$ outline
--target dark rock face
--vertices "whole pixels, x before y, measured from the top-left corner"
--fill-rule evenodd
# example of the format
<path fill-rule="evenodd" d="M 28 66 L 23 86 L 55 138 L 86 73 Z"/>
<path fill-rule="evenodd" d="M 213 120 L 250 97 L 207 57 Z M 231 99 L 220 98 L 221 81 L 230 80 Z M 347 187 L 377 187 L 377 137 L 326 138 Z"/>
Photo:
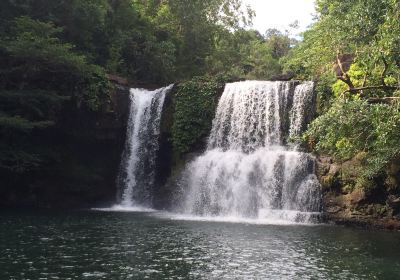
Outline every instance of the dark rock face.
<path fill-rule="evenodd" d="M 25 175 L 21 178 L 4 178 L 3 185 L 0 189 L 0 207 L 37 207 L 60 208 L 81 208 L 103 206 L 113 203 L 116 195 L 116 176 L 125 139 L 128 112 L 129 108 L 129 89 L 117 84 L 111 96 L 112 101 L 108 108 L 96 113 L 77 108 L 73 106 L 66 106 L 56 127 L 47 130 L 36 137 L 50 149 L 51 155 L 46 164 L 38 170 Z"/>
<path fill-rule="evenodd" d="M 158 155 L 156 161 L 156 168 L 154 192 L 154 201 L 153 201 L 155 209 L 162 209 L 167 208 L 170 200 L 170 195 L 169 191 L 165 187 L 169 178 L 170 178 L 173 170 L 174 160 L 174 152 L 172 140 L 173 112 L 174 114 L 174 102 L 173 100 L 175 92 L 175 88 L 167 93 L 165 99 L 161 119 L 160 129 L 159 150 Z"/>
<path fill-rule="evenodd" d="M 273 81 L 288 81 L 292 80 L 295 76 L 295 74 L 291 72 L 287 73 L 286 73 L 274 76 L 269 80 Z"/>
<path fill-rule="evenodd" d="M 355 181 L 361 171 L 361 162 L 364 155 L 359 155 L 354 158 L 342 163 L 335 162 L 332 158 L 320 156 L 318 162 L 317 173 L 323 189 L 323 200 L 325 211 L 325 219 L 336 224 L 372 228 L 400 230 L 400 195 L 398 194 L 399 182 L 396 178 L 397 170 L 393 163 L 389 169 L 386 178 L 378 178 L 374 180 L 361 183 Z"/>

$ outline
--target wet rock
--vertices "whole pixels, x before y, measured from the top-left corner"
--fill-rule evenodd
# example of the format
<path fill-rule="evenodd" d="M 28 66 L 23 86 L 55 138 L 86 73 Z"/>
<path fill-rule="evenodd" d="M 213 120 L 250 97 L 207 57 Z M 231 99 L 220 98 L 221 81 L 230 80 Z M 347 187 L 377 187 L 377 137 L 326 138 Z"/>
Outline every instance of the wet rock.
<path fill-rule="evenodd" d="M 350 201 L 350 203 L 354 205 L 354 204 L 358 204 L 364 201 L 365 201 L 366 197 L 365 191 L 362 189 L 356 189 L 349 195 Z"/>
<path fill-rule="evenodd" d="M 318 159 L 318 160 L 320 163 L 329 165 L 333 163 L 333 159 L 331 157 L 325 156 L 320 156 Z"/>
<path fill-rule="evenodd" d="M 330 157 L 321 156 L 317 158 L 316 174 L 321 184 L 323 191 L 328 191 L 334 189 L 338 186 L 338 177 L 340 174 L 340 165 L 334 163 L 332 158 Z"/>
<path fill-rule="evenodd" d="M 270 80 L 273 81 L 288 81 L 292 80 L 295 76 L 296 75 L 292 72 L 288 72 L 290 73 L 286 73 L 278 75 L 273 76 Z"/>
<path fill-rule="evenodd" d="M 335 206 L 327 208 L 326 212 L 330 214 L 334 214 L 339 213 L 342 209 L 342 208 L 338 206 Z"/>
<path fill-rule="evenodd" d="M 329 157 L 319 156 L 317 164 L 317 175 L 322 186 L 324 201 L 325 219 L 337 224 L 367 228 L 376 228 L 383 229 L 400 230 L 400 160 L 391 162 L 386 171 L 386 175 L 379 178 L 371 179 L 363 179 L 360 175 L 363 171 L 366 155 L 363 151 L 353 158 L 342 163 L 338 162 Z"/>
<path fill-rule="evenodd" d="M 329 171 L 328 173 L 332 176 L 339 176 L 341 169 L 342 168 L 341 165 L 337 164 L 331 164 L 329 167 Z"/>
<path fill-rule="evenodd" d="M 393 195 L 390 195 L 387 200 L 386 203 L 386 205 L 392 209 L 394 215 L 396 216 L 400 214 L 400 197 L 397 197 Z"/>

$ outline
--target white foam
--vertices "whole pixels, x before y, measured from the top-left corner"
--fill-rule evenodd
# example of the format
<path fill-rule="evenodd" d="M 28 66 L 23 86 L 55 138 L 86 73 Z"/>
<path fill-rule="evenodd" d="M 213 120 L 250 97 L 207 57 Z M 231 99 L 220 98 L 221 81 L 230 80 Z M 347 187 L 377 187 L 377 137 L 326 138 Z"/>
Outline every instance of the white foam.
<path fill-rule="evenodd" d="M 114 205 L 114 206 L 107 208 L 92 208 L 91 210 L 95 211 L 110 212 L 156 212 L 156 210 L 149 208 L 143 207 L 137 206 L 139 207 L 133 207 L 118 205 Z"/>
<path fill-rule="evenodd" d="M 194 215 L 180 214 L 169 212 L 158 212 L 153 215 L 160 218 L 181 221 L 207 222 L 220 223 L 235 223 L 242 224 L 265 225 L 273 225 L 292 226 L 301 225 L 308 226 L 312 226 L 319 225 L 316 223 L 310 223 L 308 218 L 303 221 L 295 222 L 294 215 L 305 215 L 307 216 L 311 214 L 316 215 L 316 216 L 321 214 L 317 212 L 316 213 L 293 211 L 285 211 L 275 210 L 275 215 L 270 216 L 253 218 L 249 218 L 234 216 L 198 216 Z M 278 212 L 291 212 L 291 218 L 287 218 L 288 213 L 282 213 L 278 216 Z"/>

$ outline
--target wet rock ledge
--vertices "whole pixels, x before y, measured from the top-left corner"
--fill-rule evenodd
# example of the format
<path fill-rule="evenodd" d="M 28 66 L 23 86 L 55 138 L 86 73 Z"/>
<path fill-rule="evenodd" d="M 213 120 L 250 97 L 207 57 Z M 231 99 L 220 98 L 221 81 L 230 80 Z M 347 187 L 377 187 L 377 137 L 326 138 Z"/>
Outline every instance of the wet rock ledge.
<path fill-rule="evenodd" d="M 335 162 L 332 158 L 321 156 L 318 157 L 317 166 L 317 174 L 321 183 L 323 192 L 324 215 L 326 221 L 332 223 L 340 225 L 361 227 L 362 228 L 369 228 L 393 230 L 400 230 L 400 196 L 397 192 L 399 184 L 399 175 L 400 167 L 394 165 L 389 168 L 387 178 L 379 178 L 371 182 L 359 183 L 355 183 L 360 171 L 361 166 L 362 154 L 350 160 L 341 163 Z"/>

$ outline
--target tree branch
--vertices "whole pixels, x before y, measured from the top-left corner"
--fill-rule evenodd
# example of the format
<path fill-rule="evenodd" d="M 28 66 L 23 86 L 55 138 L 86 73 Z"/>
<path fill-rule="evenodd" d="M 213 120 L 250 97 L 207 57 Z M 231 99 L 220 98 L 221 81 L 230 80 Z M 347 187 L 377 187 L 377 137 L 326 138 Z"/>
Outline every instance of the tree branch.
<path fill-rule="evenodd" d="M 339 56 L 341 52 L 337 51 L 337 57 L 336 55 L 337 63 L 342 74 L 343 75 L 337 78 L 342 81 L 348 85 L 350 90 L 355 88 L 352 82 L 350 77 L 349 76 L 346 71 L 345 71 Z"/>
<path fill-rule="evenodd" d="M 363 82 L 361 87 L 366 87 L 367 79 L 367 73 L 364 74 Z M 360 90 L 360 94 L 363 95 L 364 93 L 364 91 L 362 90 Z"/>
<path fill-rule="evenodd" d="M 367 74 L 365 72 L 363 80 L 362 87 L 366 87 L 367 78 Z"/>
<path fill-rule="evenodd" d="M 378 89 L 389 90 L 395 90 L 400 88 L 398 87 L 384 85 L 380 85 L 378 86 L 368 86 L 356 88 L 349 89 L 343 92 L 342 95 L 348 93 L 354 93 L 366 90 Z"/>
<path fill-rule="evenodd" d="M 384 103 L 391 103 L 395 101 L 400 101 L 400 97 L 384 97 L 382 98 L 370 98 L 366 101 L 369 101 L 367 102 L 371 104 Z"/>
<path fill-rule="evenodd" d="M 389 67 L 387 62 L 384 56 L 382 54 L 382 60 L 384 64 L 384 68 L 381 74 L 381 79 L 382 85 L 386 86 L 385 79 L 385 78 L 388 68 Z"/>

